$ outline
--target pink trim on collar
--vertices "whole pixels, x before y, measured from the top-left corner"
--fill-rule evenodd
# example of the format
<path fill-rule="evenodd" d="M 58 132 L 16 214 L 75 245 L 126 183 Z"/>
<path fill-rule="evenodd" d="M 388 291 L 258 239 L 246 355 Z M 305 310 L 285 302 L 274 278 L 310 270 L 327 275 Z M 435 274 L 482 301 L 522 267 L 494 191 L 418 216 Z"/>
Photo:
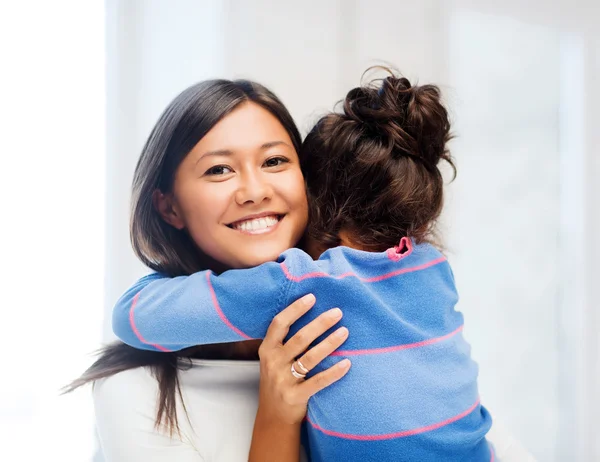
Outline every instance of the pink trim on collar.
<path fill-rule="evenodd" d="M 387 250 L 387 256 L 393 261 L 399 261 L 412 253 L 413 249 L 412 241 L 407 237 L 403 237 L 400 241 L 398 245 L 394 247 Z"/>

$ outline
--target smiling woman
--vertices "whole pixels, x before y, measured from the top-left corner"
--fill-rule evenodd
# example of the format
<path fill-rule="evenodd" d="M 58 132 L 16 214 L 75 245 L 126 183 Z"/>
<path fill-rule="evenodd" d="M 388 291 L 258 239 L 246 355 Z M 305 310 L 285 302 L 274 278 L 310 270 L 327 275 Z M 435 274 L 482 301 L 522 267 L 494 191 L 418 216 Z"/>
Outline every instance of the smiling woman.
<path fill-rule="evenodd" d="M 288 111 L 271 91 L 256 83 L 248 81 L 210 80 L 191 86 L 174 99 L 160 117 L 146 143 L 135 170 L 132 193 L 131 235 L 134 251 L 143 263 L 161 275 L 182 276 L 208 269 L 218 273 L 230 268 L 243 268 L 269 261 L 298 242 L 306 226 L 308 209 L 299 156 L 301 137 Z M 98 431 L 107 461 L 190 461 L 205 460 L 236 461 L 247 460 L 252 442 L 252 460 L 264 461 L 266 453 L 278 460 L 297 460 L 300 453 L 300 427 L 309 397 L 343 377 L 349 368 L 332 367 L 306 384 L 301 393 L 296 390 L 299 386 L 289 372 L 294 359 L 341 318 L 323 315 L 310 323 L 297 341 L 282 344 L 290 325 L 314 305 L 314 299 L 293 302 L 272 325 L 262 345 L 259 340 L 196 346 L 174 353 L 163 347 L 155 351 L 139 351 L 118 342 L 106 347 L 97 361 L 68 390 L 93 381 Z M 319 342 L 323 359 L 343 343 L 345 336 Z M 255 305 L 260 308 L 264 299 L 258 298 Z M 261 345 L 260 364 L 256 359 Z M 285 397 L 296 396 L 292 403 Z"/>
<path fill-rule="evenodd" d="M 215 261 L 232 268 L 254 267 L 267 259 L 274 260 L 284 249 L 294 246 L 301 236 L 307 222 L 307 202 L 298 155 L 289 134 L 273 114 L 255 103 L 244 103 L 219 122 L 198 143 L 176 170 L 173 192 L 154 191 L 154 203 L 164 220 L 180 231 L 185 229 L 197 246 Z"/>

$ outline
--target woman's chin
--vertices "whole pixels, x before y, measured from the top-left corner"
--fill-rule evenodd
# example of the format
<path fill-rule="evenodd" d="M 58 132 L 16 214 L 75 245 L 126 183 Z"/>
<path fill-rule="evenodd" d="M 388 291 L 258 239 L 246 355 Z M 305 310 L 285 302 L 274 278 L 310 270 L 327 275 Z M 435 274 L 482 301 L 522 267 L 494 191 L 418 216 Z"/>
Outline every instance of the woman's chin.
<path fill-rule="evenodd" d="M 271 244 L 248 246 L 240 252 L 238 254 L 238 260 L 241 268 L 255 267 L 267 262 L 276 261 L 281 254 L 290 247 L 278 245 L 278 246 Z"/>

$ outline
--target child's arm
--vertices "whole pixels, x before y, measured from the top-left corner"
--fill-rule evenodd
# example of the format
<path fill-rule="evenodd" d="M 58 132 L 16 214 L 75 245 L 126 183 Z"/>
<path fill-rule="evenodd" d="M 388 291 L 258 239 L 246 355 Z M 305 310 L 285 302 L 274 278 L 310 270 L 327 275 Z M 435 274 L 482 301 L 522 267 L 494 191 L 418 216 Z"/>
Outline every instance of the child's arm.
<path fill-rule="evenodd" d="M 210 271 L 202 271 L 189 276 L 170 278 L 155 273 L 142 278 L 119 299 L 113 311 L 113 332 L 125 343 L 139 349 L 159 351 L 174 351 L 201 344 L 232 342 L 264 337 L 267 329 L 275 314 L 287 305 L 287 294 L 289 283 L 279 263 L 269 262 L 255 268 L 229 271 L 217 276 Z M 288 255 L 285 264 L 290 264 Z"/>

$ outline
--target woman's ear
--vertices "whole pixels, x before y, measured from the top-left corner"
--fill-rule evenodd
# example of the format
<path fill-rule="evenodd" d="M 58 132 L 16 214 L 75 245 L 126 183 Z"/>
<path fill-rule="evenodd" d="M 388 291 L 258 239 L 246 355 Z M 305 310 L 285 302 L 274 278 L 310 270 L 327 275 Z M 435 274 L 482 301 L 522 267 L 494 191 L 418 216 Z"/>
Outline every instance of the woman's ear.
<path fill-rule="evenodd" d="M 175 203 L 173 195 L 171 193 L 163 194 L 158 188 L 153 192 L 152 201 L 155 208 L 159 213 L 165 222 L 169 223 L 172 226 L 179 230 L 181 230 L 186 226 L 181 216 Z"/>

